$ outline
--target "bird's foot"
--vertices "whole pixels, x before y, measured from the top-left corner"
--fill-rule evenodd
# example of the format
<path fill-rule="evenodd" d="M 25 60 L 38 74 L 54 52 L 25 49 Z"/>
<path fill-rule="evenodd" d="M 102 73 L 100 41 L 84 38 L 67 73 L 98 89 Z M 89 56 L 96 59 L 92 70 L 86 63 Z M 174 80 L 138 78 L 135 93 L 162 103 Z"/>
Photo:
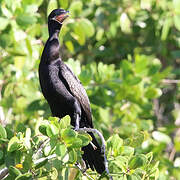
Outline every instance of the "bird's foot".
<path fill-rule="evenodd" d="M 79 129 L 79 114 L 76 114 L 76 116 L 75 129 L 73 130 L 78 131 Z"/>
<path fill-rule="evenodd" d="M 90 143 L 95 151 L 97 148 L 91 141 Z"/>
<path fill-rule="evenodd" d="M 78 129 L 80 128 L 75 126 L 74 130 L 76 131 L 80 130 Z"/>

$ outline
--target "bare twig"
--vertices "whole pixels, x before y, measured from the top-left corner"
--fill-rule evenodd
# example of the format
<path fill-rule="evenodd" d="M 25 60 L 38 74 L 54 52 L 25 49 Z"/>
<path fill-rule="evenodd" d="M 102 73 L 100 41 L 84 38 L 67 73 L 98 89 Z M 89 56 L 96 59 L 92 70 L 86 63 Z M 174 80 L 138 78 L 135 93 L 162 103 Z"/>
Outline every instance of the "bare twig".
<path fill-rule="evenodd" d="M 38 156 L 38 155 L 42 154 L 42 150 L 45 146 L 50 140 L 50 138 L 48 138 L 44 141 L 42 142 L 44 143 L 42 143 L 37 151 L 33 156 L 34 157 Z"/>
<path fill-rule="evenodd" d="M 80 171 L 81 171 L 83 175 L 87 176 L 90 180 L 95 180 L 91 177 L 85 172 L 84 171 L 81 167 L 81 166 L 78 162 L 76 165 Z"/>
<path fill-rule="evenodd" d="M 37 164 L 42 162 L 47 159 L 50 160 L 57 157 L 56 154 L 53 154 L 47 157 L 43 157 L 35 161 L 34 162 L 35 165 L 37 165 Z"/>
<path fill-rule="evenodd" d="M 168 79 L 164 79 L 163 78 L 162 83 L 171 84 L 176 84 L 180 83 L 180 80 L 176 80 Z"/>
<path fill-rule="evenodd" d="M 174 158 L 176 153 L 176 148 L 175 150 L 174 145 L 172 149 L 172 150 L 169 156 L 169 160 L 172 161 L 173 161 Z"/>
<path fill-rule="evenodd" d="M 154 99 L 153 104 L 154 102 L 154 109 L 153 107 L 156 116 L 157 118 L 157 125 L 159 128 L 162 124 L 162 120 L 164 119 L 163 115 L 164 109 L 163 105 L 161 105 L 159 104 L 159 100 L 158 99 Z"/>
<path fill-rule="evenodd" d="M 6 167 L 0 170 L 0 180 L 4 178 L 8 175 L 8 168 Z"/>

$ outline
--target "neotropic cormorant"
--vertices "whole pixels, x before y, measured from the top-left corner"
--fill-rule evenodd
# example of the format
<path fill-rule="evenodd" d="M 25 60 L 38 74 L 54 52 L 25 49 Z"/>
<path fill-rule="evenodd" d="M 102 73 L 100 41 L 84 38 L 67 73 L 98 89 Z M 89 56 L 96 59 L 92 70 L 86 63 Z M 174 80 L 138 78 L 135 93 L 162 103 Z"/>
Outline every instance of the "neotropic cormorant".
<path fill-rule="evenodd" d="M 68 12 L 62 9 L 56 9 L 52 11 L 48 17 L 48 23 L 49 37 L 45 45 L 42 55 L 39 67 L 39 76 L 42 92 L 50 107 L 53 116 L 57 117 L 62 118 L 68 114 L 71 118 L 71 123 L 75 128 L 76 131 L 79 127 L 93 128 L 91 111 L 90 107 L 90 103 L 86 92 L 84 88 L 79 80 L 74 74 L 68 66 L 61 60 L 59 51 L 60 47 L 58 38 L 60 30 L 62 26 L 63 21 L 68 17 Z M 104 159 L 102 155 L 100 146 L 97 141 L 93 133 L 89 133 L 92 138 L 92 143 L 98 148 L 94 148 L 91 143 L 81 149 L 85 152 L 82 156 L 86 164 L 87 168 L 95 169 L 98 173 L 102 174 L 105 169 L 104 163 Z"/>

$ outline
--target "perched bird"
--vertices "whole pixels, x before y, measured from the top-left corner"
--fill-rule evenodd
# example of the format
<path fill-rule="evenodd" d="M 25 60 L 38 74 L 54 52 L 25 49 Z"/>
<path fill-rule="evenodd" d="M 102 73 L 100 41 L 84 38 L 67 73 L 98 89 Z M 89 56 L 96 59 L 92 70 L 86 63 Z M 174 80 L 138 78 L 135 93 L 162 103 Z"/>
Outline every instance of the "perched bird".
<path fill-rule="evenodd" d="M 87 94 L 84 88 L 79 80 L 74 74 L 68 66 L 61 60 L 60 53 L 60 46 L 58 38 L 63 22 L 68 16 L 68 11 L 61 9 L 54 9 L 48 17 L 48 23 L 49 37 L 45 45 L 42 55 L 39 67 L 39 76 L 40 84 L 42 92 L 50 107 L 53 116 L 57 117 L 62 118 L 68 114 L 71 118 L 71 123 L 75 128 L 77 130 L 81 127 L 93 128 L 92 118 L 90 104 Z M 102 174 L 105 169 L 104 163 L 104 159 L 102 155 L 100 146 L 97 141 L 93 133 L 89 133 L 92 138 L 92 144 L 91 143 L 81 149 L 85 152 L 82 156 L 87 168 L 95 169 L 98 173 Z M 93 147 L 93 143 L 97 147 L 95 148 Z"/>

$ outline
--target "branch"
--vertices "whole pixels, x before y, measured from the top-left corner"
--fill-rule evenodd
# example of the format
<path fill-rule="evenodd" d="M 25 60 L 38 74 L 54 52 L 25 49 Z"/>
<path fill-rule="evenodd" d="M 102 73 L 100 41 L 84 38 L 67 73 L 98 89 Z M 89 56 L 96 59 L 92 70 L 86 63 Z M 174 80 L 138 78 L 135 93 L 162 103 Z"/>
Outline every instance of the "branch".
<path fill-rule="evenodd" d="M 36 165 L 42 162 L 47 159 L 50 160 L 57 157 L 56 154 L 53 154 L 47 157 L 43 157 L 35 161 L 34 162 L 35 166 Z"/>
<path fill-rule="evenodd" d="M 105 152 L 106 154 L 105 144 L 105 140 L 103 136 L 99 131 L 95 129 L 89 128 L 83 127 L 85 128 L 81 128 L 77 129 L 77 131 L 90 132 L 97 134 L 100 138 L 102 142 L 102 145 L 101 150 L 104 155 L 104 160 L 105 170 L 109 176 L 110 178 L 110 180 L 112 180 L 112 175 L 111 177 L 109 171 L 108 167 L 108 163 L 107 158 Z"/>
<path fill-rule="evenodd" d="M 176 84 L 180 83 L 180 80 L 174 80 L 168 79 L 164 79 L 163 78 L 162 83 L 171 84 Z"/>
<path fill-rule="evenodd" d="M 91 177 L 82 169 L 80 164 L 78 162 L 76 165 L 78 168 L 82 173 L 84 175 L 90 179 L 91 180 L 95 180 Z"/>
<path fill-rule="evenodd" d="M 46 138 L 48 139 L 44 140 L 37 151 L 33 156 L 33 158 L 37 158 L 35 157 L 38 156 L 42 154 L 42 150 L 45 146 L 50 140 L 50 138 Z"/>
<path fill-rule="evenodd" d="M 8 168 L 6 167 L 0 170 L 0 179 L 1 179 L 5 178 L 8 174 Z"/>

